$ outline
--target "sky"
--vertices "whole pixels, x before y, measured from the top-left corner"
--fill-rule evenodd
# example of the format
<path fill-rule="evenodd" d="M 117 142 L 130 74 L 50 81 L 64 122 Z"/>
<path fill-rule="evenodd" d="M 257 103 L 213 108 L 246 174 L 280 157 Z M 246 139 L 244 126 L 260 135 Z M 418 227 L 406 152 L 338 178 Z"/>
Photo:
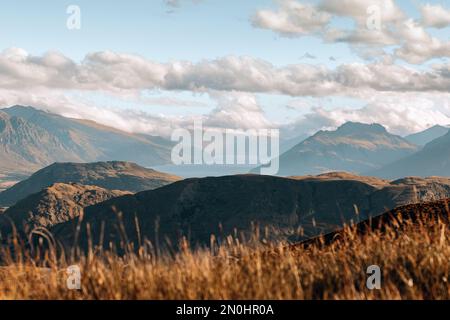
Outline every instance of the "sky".
<path fill-rule="evenodd" d="M 381 123 L 394 133 L 403 135 L 422 130 L 435 124 L 450 125 L 450 5 L 448 1 L 388 0 L 230 0 L 74 1 L 31 1 L 20 0 L 3 4 L 0 13 L 0 108 L 18 104 L 30 105 L 67 116 L 91 119 L 123 130 L 169 136 L 173 128 L 190 126 L 195 119 L 202 119 L 207 126 L 244 129 L 277 128 L 288 138 L 338 126 L 346 121 L 374 122 Z"/>

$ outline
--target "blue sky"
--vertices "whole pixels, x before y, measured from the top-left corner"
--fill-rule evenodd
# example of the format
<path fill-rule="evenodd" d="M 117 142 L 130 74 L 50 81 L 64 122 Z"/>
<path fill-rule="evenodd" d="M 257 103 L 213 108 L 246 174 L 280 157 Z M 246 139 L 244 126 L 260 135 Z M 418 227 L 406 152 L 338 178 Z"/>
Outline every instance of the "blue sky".
<path fill-rule="evenodd" d="M 329 58 L 332 54 L 343 61 L 352 61 L 357 60 L 345 44 L 337 45 L 332 44 L 324 45 L 320 39 L 309 37 L 296 41 L 278 36 L 264 30 L 255 29 L 249 22 L 250 18 L 258 8 L 274 7 L 272 0 L 232 1 L 209 0 L 197 4 L 187 1 L 179 8 L 170 8 L 161 0 L 111 1 L 32 1 L 18 0 L 2 6 L 0 13 L 1 47 L 20 47 L 34 54 L 41 54 L 51 49 L 60 51 L 73 59 L 81 60 L 87 52 L 109 50 L 120 52 L 134 53 L 163 62 L 173 60 L 187 60 L 195 62 L 204 59 L 212 59 L 228 55 L 248 55 L 269 61 L 276 65 L 299 63 L 306 52 L 314 52 L 323 64 L 335 65 Z M 73 4 L 80 6 L 82 15 L 82 30 L 72 31 L 66 28 L 66 8 Z"/>
<path fill-rule="evenodd" d="M 87 55 L 94 52 L 113 52 L 134 55 L 162 64 L 167 64 L 184 61 L 194 64 L 230 56 L 246 56 L 269 63 L 275 68 L 288 68 L 293 65 L 307 65 L 324 69 L 323 73 L 330 73 L 343 66 L 355 64 L 368 65 L 374 62 L 359 52 L 349 41 L 326 41 L 322 30 L 287 36 L 279 31 L 276 24 L 255 27 L 251 19 L 261 10 L 268 10 L 277 15 L 281 9 L 283 1 L 261 0 L 233 1 L 207 0 L 181 0 L 178 7 L 169 6 L 164 0 L 140 1 L 73 0 L 69 1 L 31 1 L 20 0 L 3 4 L 0 13 L 0 50 L 11 48 L 20 48 L 26 51 L 30 57 L 41 57 L 50 51 L 56 51 L 83 67 Z M 411 93 L 399 92 L 396 96 L 391 92 L 384 93 L 377 89 L 363 87 L 360 94 L 355 91 L 314 94 L 286 94 L 270 88 L 265 91 L 250 88 L 249 93 L 254 96 L 266 119 L 274 125 L 283 125 L 293 122 L 301 122 L 303 116 L 309 114 L 311 118 L 336 110 L 332 117 L 340 117 L 337 121 L 319 120 L 317 129 L 324 123 L 333 125 L 346 120 L 383 121 L 380 115 L 362 110 L 357 115 L 351 112 L 367 106 L 368 102 L 385 108 L 403 104 L 405 94 L 411 98 Z M 208 90 L 154 88 L 136 88 L 145 99 L 134 100 L 102 90 L 86 90 L 75 87 L 63 90 L 48 87 L 51 92 L 99 109 L 115 109 L 143 111 L 153 116 L 183 117 L 205 115 L 221 108 Z M 449 63 L 444 42 L 449 40 L 449 28 L 436 28 L 423 26 L 428 34 L 443 42 L 437 58 L 434 53 L 417 63 L 415 53 L 406 52 L 407 56 L 395 57 L 394 65 L 428 73 L 434 64 Z M 448 10 L 448 6 L 444 1 L 434 0 L 425 1 L 404 0 L 393 2 L 409 18 L 419 21 L 421 17 L 420 9 L 424 4 L 437 5 Z M 389 123 L 387 118 L 384 124 L 399 132 L 413 131 L 436 122 L 450 121 L 450 110 L 438 109 L 433 117 L 404 126 Z M 358 18 L 349 13 L 336 13 L 327 9 L 325 14 L 331 14 L 333 18 L 326 28 L 353 29 Z M 25 99 L 23 92 L 6 92 L 1 100 L 6 104 L 10 101 L 42 101 L 37 98 L 44 90 L 40 84 Z M 66 25 L 67 15 L 66 10 L 69 5 L 78 5 L 81 10 L 81 30 L 67 30 Z M 335 0 L 284 0 L 285 3 L 306 5 L 325 12 L 323 7 Z M 439 101 L 439 105 L 445 107 L 448 103 L 446 92 L 439 92 L 431 97 L 428 89 L 426 98 L 422 90 L 418 90 L 417 96 L 428 101 Z M 405 39 L 391 47 L 387 46 L 381 47 L 388 55 L 396 55 L 394 49 L 411 39 Z M 394 0 L 373 0 L 374 3 L 386 3 Z M 312 89 L 323 84 L 315 80 Z M 51 102 L 46 101 L 45 107 L 53 109 Z M 375 114 L 371 119 L 363 116 L 371 113 Z M 422 111 L 413 109 L 414 114 L 420 115 Z M 176 101 L 172 107 L 166 100 Z M 373 95 L 365 89 L 375 90 Z M 30 58 L 29 63 L 34 63 L 35 58 Z M 292 19 L 302 19 L 293 15 Z M 238 86 L 235 91 L 243 91 Z M 65 101 L 59 96 L 57 101 Z M 227 89 L 220 93 L 227 94 Z M 92 114 L 87 112 L 80 116 Z"/>
<path fill-rule="evenodd" d="M 333 67 L 343 62 L 360 61 L 345 44 L 337 45 L 324 45 L 320 39 L 309 37 L 296 41 L 278 36 L 264 30 L 255 29 L 249 22 L 251 15 L 259 8 L 275 6 L 271 0 L 255 1 L 225 1 L 215 0 L 198 3 L 186 2 L 179 8 L 168 7 L 163 1 L 156 0 L 118 1 L 30 1 L 20 0 L 3 6 L 0 15 L 0 48 L 21 47 L 33 55 L 39 55 L 51 50 L 56 50 L 75 60 L 80 61 L 90 52 L 109 50 L 141 55 L 150 59 L 165 62 L 173 60 L 186 60 L 194 62 L 204 59 L 213 59 L 229 55 L 246 55 L 263 59 L 279 66 L 304 62 L 320 63 Z M 131 107 L 156 113 L 179 115 L 186 113 L 207 113 L 211 108 L 172 108 L 168 110 L 165 106 L 152 105 L 149 109 L 146 105 L 128 103 L 99 94 L 84 94 L 84 98 L 105 106 Z M 277 121 L 284 121 L 298 116 L 300 110 L 280 110 L 279 106 L 287 104 L 290 98 L 277 95 L 259 97 L 269 117 Z M 82 21 L 81 30 L 67 30 L 66 25 L 66 8 L 73 4 L 80 6 Z M 193 98 L 189 91 L 175 94 L 175 96 L 207 103 L 212 107 L 214 103 L 204 95 Z M 317 57 L 317 61 L 302 57 L 311 52 Z M 155 92 L 154 96 L 164 96 L 163 92 Z M 328 59 L 332 56 L 340 61 L 334 62 Z"/>
<path fill-rule="evenodd" d="M 182 0 L 179 8 L 168 7 L 163 0 L 108 1 L 104 0 L 89 1 L 89 0 L 65 1 L 45 0 L 41 1 L 17 0 L 12 2 L 3 3 L 0 12 L 0 44 L 2 48 L 15 47 L 23 48 L 31 53 L 38 54 L 51 50 L 57 50 L 74 59 L 81 60 L 87 52 L 108 50 L 134 53 L 163 62 L 174 59 L 178 60 L 183 59 L 195 62 L 202 59 L 212 59 L 231 54 L 258 57 L 278 65 L 297 63 L 305 53 L 313 53 L 321 63 L 331 66 L 337 65 L 328 58 L 333 55 L 343 62 L 361 61 L 345 43 L 339 44 L 325 44 L 322 40 L 312 37 L 303 37 L 300 41 L 281 37 L 267 31 L 253 28 L 249 20 L 257 9 L 276 7 L 273 0 L 232 0 L 228 1 L 216 0 L 201 0 L 197 3 Z M 82 13 L 82 30 L 71 31 L 66 28 L 66 8 L 70 5 L 79 5 Z M 411 0 L 403 0 L 395 2 L 412 17 L 418 17 L 417 5 L 421 1 Z M 338 25 L 350 25 L 349 19 L 336 19 Z M 446 3 L 439 0 L 430 0 L 425 3 Z"/>

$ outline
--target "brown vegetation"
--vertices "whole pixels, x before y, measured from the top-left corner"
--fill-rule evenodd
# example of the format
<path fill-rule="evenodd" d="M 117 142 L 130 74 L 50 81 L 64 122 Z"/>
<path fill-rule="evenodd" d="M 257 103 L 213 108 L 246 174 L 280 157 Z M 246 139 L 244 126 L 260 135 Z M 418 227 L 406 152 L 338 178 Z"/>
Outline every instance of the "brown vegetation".
<path fill-rule="evenodd" d="M 0 271 L 0 299 L 7 299 L 450 299 L 449 271 L 450 265 L 449 213 L 441 209 L 448 201 L 439 204 L 419 207 L 423 212 L 415 211 L 408 207 L 413 216 L 399 212 L 391 212 L 392 218 L 381 228 L 374 227 L 361 233 L 358 226 L 349 227 L 340 233 L 338 241 L 316 241 L 307 245 L 292 247 L 282 243 L 270 244 L 257 240 L 258 235 L 246 241 L 230 238 L 219 245 L 213 241 L 209 249 L 191 250 L 186 243 L 178 253 L 161 252 L 148 243 L 144 243 L 138 253 L 120 257 L 112 252 L 91 252 L 81 257 L 68 259 L 47 253 L 40 261 L 29 258 L 31 252 L 26 252 L 13 259 L 4 247 L 3 254 L 5 265 Z M 65 269 L 70 263 L 79 265 L 82 272 L 82 289 L 78 291 L 67 290 Z M 366 289 L 367 269 L 371 264 L 380 266 L 382 273 L 382 286 L 380 290 L 370 290 Z M 436 213 L 433 208 L 441 208 Z"/>

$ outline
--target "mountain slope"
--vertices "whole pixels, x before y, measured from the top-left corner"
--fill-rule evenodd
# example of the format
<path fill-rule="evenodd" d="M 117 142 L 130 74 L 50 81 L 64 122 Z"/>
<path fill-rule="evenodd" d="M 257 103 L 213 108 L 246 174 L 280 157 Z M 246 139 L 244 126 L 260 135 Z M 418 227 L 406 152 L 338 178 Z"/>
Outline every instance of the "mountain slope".
<path fill-rule="evenodd" d="M 343 180 L 358 181 L 380 188 L 390 185 L 390 181 L 374 177 L 366 176 L 361 176 L 346 172 L 329 172 L 318 175 L 296 176 L 287 177 L 289 178 L 299 180 L 310 180 L 314 181 L 335 180 Z"/>
<path fill-rule="evenodd" d="M 88 186 L 77 184 L 67 184 L 57 183 L 20 201 L 14 206 L 5 211 L 0 217 L 0 230 L 3 235 L 9 234 L 12 224 L 19 230 L 26 230 L 30 231 L 38 227 L 47 227 L 64 222 L 79 216 L 82 212 L 84 207 L 96 204 L 110 199 L 116 197 L 128 194 L 128 192 L 115 190 L 109 190 L 94 186 Z"/>
<path fill-rule="evenodd" d="M 368 174 L 386 178 L 394 179 L 404 176 L 418 176 L 422 177 L 433 176 L 450 176 L 450 133 L 447 134 L 430 142 L 421 150 L 414 154 L 387 165 L 377 170 L 368 172 Z"/>
<path fill-rule="evenodd" d="M 448 225 L 450 222 L 450 198 L 440 200 L 418 203 L 401 206 L 370 219 L 359 223 L 353 226 L 359 235 L 366 235 L 375 231 L 384 231 L 390 228 L 400 231 L 407 225 L 423 223 L 424 221 L 437 223 L 438 221 Z M 343 238 L 346 231 L 344 230 L 339 230 L 311 239 L 306 240 L 298 244 L 293 245 L 291 248 L 299 248 L 314 244 L 330 244 L 334 242 L 339 241 Z"/>
<path fill-rule="evenodd" d="M 420 132 L 406 136 L 405 139 L 411 143 L 412 143 L 419 146 L 424 146 L 428 143 L 438 138 L 443 136 L 449 132 L 449 128 L 447 127 L 442 126 L 438 125 L 436 125 L 432 127 Z"/>
<path fill-rule="evenodd" d="M 411 154 L 417 150 L 417 146 L 410 143 L 401 137 L 388 133 L 385 128 L 377 124 L 367 124 L 348 122 L 340 127 L 335 131 L 320 131 L 311 137 L 305 140 L 280 156 L 280 169 L 278 174 L 282 176 L 316 174 L 329 171 L 347 171 L 355 173 L 365 172 L 369 170 L 381 167 L 381 166 Z"/>
<path fill-rule="evenodd" d="M 145 168 L 133 163 L 114 161 L 112 162 L 82 163 L 55 163 L 34 173 L 30 178 L 20 182 L 8 189 L 0 193 L 0 206 L 10 206 L 22 199 L 41 190 L 50 186 L 55 183 L 76 183 L 96 186 L 112 190 L 120 190 L 133 192 L 154 189 L 181 179 L 179 177 L 167 174 L 150 169 Z"/>
<path fill-rule="evenodd" d="M 139 134 L 131 134 L 90 121 L 67 118 L 30 107 L 16 106 L 0 110 L 0 161 L 0 172 L 23 173 L 30 173 L 54 162 L 87 162 L 112 160 L 133 161 L 145 166 L 149 166 L 168 163 L 170 158 L 171 142 L 162 138 Z"/>
<path fill-rule="evenodd" d="M 335 230 L 345 222 L 364 220 L 401 205 L 450 197 L 450 179 L 424 179 L 420 180 L 410 179 L 388 183 L 384 186 L 374 186 L 360 181 L 339 179 L 301 180 L 259 175 L 242 175 L 215 178 L 187 179 L 158 189 L 120 197 L 86 208 L 84 212 L 82 233 L 86 231 L 84 225 L 97 226 L 104 225 L 105 243 L 111 241 L 117 244 L 123 239 L 126 230 L 127 242 L 134 243 L 138 241 L 137 234 L 152 241 L 157 241 L 161 244 L 168 238 L 175 245 L 182 235 L 186 237 L 193 243 L 208 244 L 212 233 L 221 239 L 230 234 L 243 232 L 248 237 L 252 230 L 252 222 L 256 223 L 262 230 L 267 227 L 279 239 L 295 241 Z M 74 229 L 77 224 L 76 220 L 56 226 L 53 231 L 57 237 L 67 244 L 73 244 Z M 94 242 L 98 243 L 99 230 L 93 228 L 92 233 Z M 136 229 L 136 218 L 139 223 L 139 233 Z"/>
<path fill-rule="evenodd" d="M 292 138 L 288 139 L 280 140 L 280 152 L 283 153 L 289 150 L 309 137 L 307 134 L 302 134 L 302 135 Z"/>
<path fill-rule="evenodd" d="M 72 158 L 80 159 L 77 155 L 68 151 L 59 139 L 44 129 L 20 117 L 12 116 L 0 110 L 0 172 L 8 174 L 15 172 L 27 172 L 35 168 L 40 164 L 51 162 L 55 155 L 59 155 L 62 161 Z"/>

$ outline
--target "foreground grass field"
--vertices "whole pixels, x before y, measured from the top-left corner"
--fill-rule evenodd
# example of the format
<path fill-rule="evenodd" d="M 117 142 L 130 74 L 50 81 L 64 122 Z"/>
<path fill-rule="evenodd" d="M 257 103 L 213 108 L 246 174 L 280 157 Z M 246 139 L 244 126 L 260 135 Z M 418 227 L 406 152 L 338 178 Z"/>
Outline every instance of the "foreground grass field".
<path fill-rule="evenodd" d="M 450 251 L 448 219 L 432 218 L 427 214 L 416 221 L 402 221 L 401 226 L 397 225 L 360 233 L 355 227 L 344 230 L 336 241 L 316 241 L 309 244 L 292 247 L 285 244 L 265 244 L 255 241 L 249 241 L 244 244 L 238 240 L 230 238 L 224 243 L 202 250 L 190 250 L 186 244 L 180 252 L 159 254 L 149 247 L 143 247 L 138 254 L 131 254 L 121 257 L 111 253 L 89 254 L 70 262 L 60 257 L 55 257 L 49 254 L 38 264 L 24 255 L 14 261 L 10 260 L 0 270 L 0 299 L 450 299 L 449 273 L 450 269 Z M 381 290 L 370 290 L 366 287 L 367 267 L 376 264 L 382 269 Z M 81 271 L 81 290 L 68 290 L 66 268 L 72 264 L 77 264 Z M 44 262 L 46 268 L 41 267 Z"/>

